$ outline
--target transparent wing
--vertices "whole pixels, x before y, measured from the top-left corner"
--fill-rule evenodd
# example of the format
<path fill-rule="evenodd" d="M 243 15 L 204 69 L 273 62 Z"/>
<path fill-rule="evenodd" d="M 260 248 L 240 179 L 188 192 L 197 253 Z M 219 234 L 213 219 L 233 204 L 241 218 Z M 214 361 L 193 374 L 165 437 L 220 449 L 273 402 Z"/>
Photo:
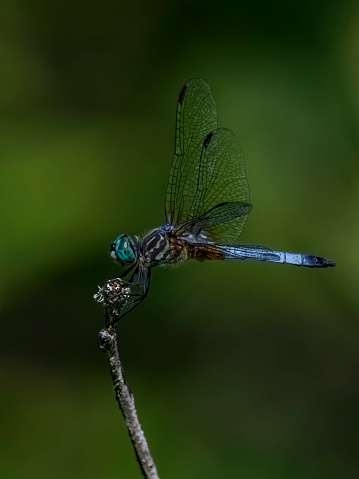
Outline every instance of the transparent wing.
<path fill-rule="evenodd" d="M 191 201 L 181 224 L 177 225 L 178 234 L 192 234 L 197 236 L 202 233 L 210 239 L 215 241 L 234 242 L 240 234 L 244 226 L 248 214 L 252 207 L 249 201 L 249 188 L 245 173 L 245 167 L 243 155 L 237 140 L 232 131 L 227 129 L 219 129 L 210 133 L 203 142 L 202 150 L 199 158 L 196 179 L 196 183 L 192 185 Z"/>
<path fill-rule="evenodd" d="M 240 201 L 236 202 L 227 202 L 221 203 L 202 215 L 196 220 L 190 220 L 178 226 L 177 231 L 178 236 L 191 235 L 198 239 L 206 240 L 225 241 L 232 243 L 236 241 L 244 226 L 248 213 L 252 210 L 252 205 L 245 202 Z"/>
<path fill-rule="evenodd" d="M 186 83 L 180 92 L 177 106 L 175 152 L 168 185 L 165 206 L 167 222 L 173 226 L 189 219 L 192 201 L 195 194 L 203 142 L 209 133 L 217 128 L 217 117 L 215 105 L 209 86 L 206 81 L 200 78 L 194 78 Z"/>
<path fill-rule="evenodd" d="M 209 239 L 216 241 L 232 242 L 237 239 L 242 230 L 251 207 L 249 203 L 249 189 L 245 173 L 244 158 L 236 137 L 230 129 L 216 129 L 216 112 L 213 98 L 208 85 L 203 79 L 192 79 L 181 90 L 178 105 L 176 135 L 176 148 L 166 198 L 166 212 L 168 223 L 176 227 L 177 234 L 189 234 L 198 235 L 202 233 Z"/>

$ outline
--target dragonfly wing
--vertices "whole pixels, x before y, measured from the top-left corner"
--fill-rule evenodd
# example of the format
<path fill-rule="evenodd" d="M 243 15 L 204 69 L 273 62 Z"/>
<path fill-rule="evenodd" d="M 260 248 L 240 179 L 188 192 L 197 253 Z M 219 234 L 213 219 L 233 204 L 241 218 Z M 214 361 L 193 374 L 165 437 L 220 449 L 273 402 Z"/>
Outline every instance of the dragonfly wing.
<path fill-rule="evenodd" d="M 217 205 L 199 217 L 195 222 L 191 221 L 182 224 L 178 227 L 177 234 L 180 236 L 187 235 L 191 235 L 197 238 L 207 239 L 212 240 L 219 236 L 221 237 L 228 236 L 225 231 L 227 227 L 226 223 L 230 222 L 229 229 L 230 229 L 229 234 L 233 232 L 233 237 L 238 234 L 234 230 L 235 225 L 233 221 L 242 218 L 242 222 L 251 210 L 253 205 L 240 201 L 236 202 L 225 202 Z"/>
<path fill-rule="evenodd" d="M 186 211 L 186 217 L 178 227 L 180 234 L 195 234 L 201 229 L 212 241 L 229 242 L 235 242 L 243 228 L 248 214 L 252 207 L 249 201 L 249 187 L 246 179 L 244 157 L 238 142 L 233 132 L 229 129 L 221 128 L 209 133 L 203 142 L 198 164 L 197 172 L 192 191 L 192 200 Z"/>
<path fill-rule="evenodd" d="M 194 78 L 186 83 L 180 93 L 177 106 L 175 152 L 167 190 L 165 207 L 167 222 L 172 225 L 176 225 L 187 220 L 192 216 L 191 207 L 197 188 L 203 142 L 209 133 L 217 128 L 217 117 L 216 108 L 210 88 L 206 81 L 200 78 Z"/>

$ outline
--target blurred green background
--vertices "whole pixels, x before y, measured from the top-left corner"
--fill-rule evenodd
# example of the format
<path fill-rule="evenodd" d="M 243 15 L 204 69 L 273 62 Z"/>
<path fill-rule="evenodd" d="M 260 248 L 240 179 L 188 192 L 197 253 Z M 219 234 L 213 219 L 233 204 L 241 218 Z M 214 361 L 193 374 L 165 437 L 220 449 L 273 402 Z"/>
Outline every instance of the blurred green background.
<path fill-rule="evenodd" d="M 278 250 L 315 254 L 337 261 L 337 269 L 316 270 L 264 263 L 188 263 L 178 268 L 154 270 L 149 298 L 118 325 L 122 356 L 144 428 L 161 477 L 177 479 L 359 478 L 358 443 L 359 370 L 358 219 L 359 197 L 359 7 L 356 1 L 300 1 L 153 2 L 2 0 L 0 10 L 0 121 L 2 230 L 1 419 L 0 479 L 38 478 L 141 478 L 116 402 L 106 362 L 96 336 L 103 324 L 101 307 L 92 298 L 98 286 L 121 271 L 107 256 L 107 246 L 119 233 L 142 234 L 164 222 L 163 202 L 173 152 L 176 101 L 181 86 L 190 78 L 202 75 L 210 84 L 218 107 L 219 125 L 233 129 L 245 153 L 253 209 L 241 238 L 242 243 L 266 245 Z"/>

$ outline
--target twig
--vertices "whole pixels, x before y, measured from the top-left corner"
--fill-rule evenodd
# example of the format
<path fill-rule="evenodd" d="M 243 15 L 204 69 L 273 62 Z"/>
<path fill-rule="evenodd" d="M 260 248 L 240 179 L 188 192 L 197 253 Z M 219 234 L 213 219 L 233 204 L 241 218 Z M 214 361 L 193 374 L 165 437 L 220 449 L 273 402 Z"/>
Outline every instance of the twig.
<path fill-rule="evenodd" d="M 121 308 L 128 297 L 129 288 L 122 286 L 125 284 L 119 278 L 108 281 L 95 297 L 97 301 L 103 302 L 106 328 L 102 329 L 99 334 L 101 348 L 104 352 L 110 367 L 110 371 L 115 391 L 116 398 L 122 413 L 135 451 L 136 457 L 143 475 L 147 479 L 159 479 L 155 464 L 151 455 L 145 436 L 138 418 L 133 394 L 131 393 L 125 380 L 123 367 L 119 353 L 117 340 L 116 325 Z M 116 294 L 116 298 L 114 301 L 114 290 Z"/>

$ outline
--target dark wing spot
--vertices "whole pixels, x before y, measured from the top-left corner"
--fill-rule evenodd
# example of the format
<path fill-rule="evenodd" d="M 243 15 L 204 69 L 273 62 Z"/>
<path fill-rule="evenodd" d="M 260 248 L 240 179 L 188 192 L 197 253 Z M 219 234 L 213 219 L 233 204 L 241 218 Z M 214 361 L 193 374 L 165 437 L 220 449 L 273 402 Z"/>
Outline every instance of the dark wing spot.
<path fill-rule="evenodd" d="M 181 90 L 179 96 L 178 102 L 182 105 L 187 91 L 187 87 L 188 86 L 184 85 Z"/>
<path fill-rule="evenodd" d="M 203 143 L 203 147 L 205 148 L 209 148 L 208 147 L 211 141 L 213 134 L 213 132 L 212 132 L 208 134 Z"/>

